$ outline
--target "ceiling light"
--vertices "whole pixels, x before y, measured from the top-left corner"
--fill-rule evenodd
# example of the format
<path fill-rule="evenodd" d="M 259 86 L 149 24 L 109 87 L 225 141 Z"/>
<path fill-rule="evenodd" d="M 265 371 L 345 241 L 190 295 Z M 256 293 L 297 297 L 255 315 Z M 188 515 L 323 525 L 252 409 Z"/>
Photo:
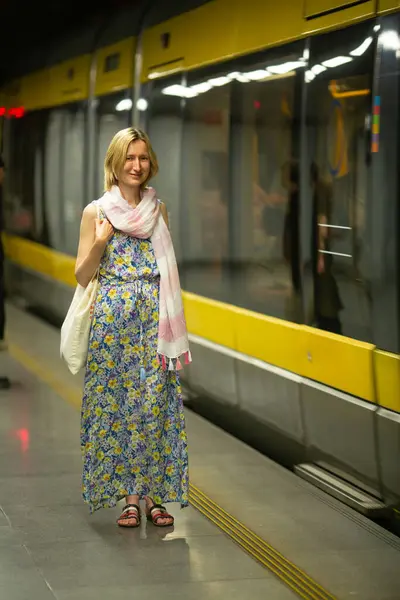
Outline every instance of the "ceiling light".
<path fill-rule="evenodd" d="M 207 92 L 212 89 L 212 87 L 209 82 L 205 82 L 197 84 L 190 86 L 190 88 L 188 88 L 197 94 L 199 94 Z"/>
<path fill-rule="evenodd" d="M 327 70 L 327 67 L 325 67 L 321 65 L 317 64 L 312 67 L 311 70 L 312 71 L 314 75 L 318 75 Z"/>
<path fill-rule="evenodd" d="M 351 57 L 345 56 L 340 56 L 327 60 L 322 63 L 325 67 L 332 68 L 351 62 L 353 60 Z"/>
<path fill-rule="evenodd" d="M 269 67 L 268 66 L 268 70 L 270 73 L 277 74 L 285 74 L 298 68 L 306 66 L 305 65 L 304 59 L 300 61 L 290 61 L 282 64 Z"/>
<path fill-rule="evenodd" d="M 271 76 L 271 75 L 268 71 L 259 69 L 260 70 L 256 70 L 248 72 L 242 74 L 244 78 L 245 78 L 251 81 L 261 81 Z"/>
<path fill-rule="evenodd" d="M 232 80 L 227 76 L 220 76 L 222 77 L 213 78 L 208 80 L 208 82 L 211 86 L 216 87 L 220 87 L 225 85 L 229 83 Z"/>
<path fill-rule="evenodd" d="M 356 57 L 363 55 L 369 47 L 373 41 L 373 37 L 368 37 L 359 47 L 351 52 L 349 53 L 353 56 L 358 56 Z"/>
<path fill-rule="evenodd" d="M 394 30 L 389 30 L 382 33 L 379 37 L 379 42 L 385 49 L 390 50 L 398 50 L 400 47 L 400 41 L 398 33 Z"/>
<path fill-rule="evenodd" d="M 144 98 L 139 98 L 137 101 L 136 106 L 139 111 L 143 112 L 147 110 L 148 106 L 148 101 Z"/>
<path fill-rule="evenodd" d="M 131 99 L 122 99 L 116 106 L 116 111 L 120 112 L 124 111 L 128 111 L 132 109 L 132 106 L 133 104 Z"/>

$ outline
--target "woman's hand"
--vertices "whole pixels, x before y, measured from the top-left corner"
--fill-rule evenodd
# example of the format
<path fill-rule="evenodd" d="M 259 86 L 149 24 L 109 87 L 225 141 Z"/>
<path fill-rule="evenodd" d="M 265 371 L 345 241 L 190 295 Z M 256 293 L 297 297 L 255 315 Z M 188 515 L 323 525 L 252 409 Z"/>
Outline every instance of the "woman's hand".
<path fill-rule="evenodd" d="M 110 222 L 106 219 L 95 219 L 95 242 L 99 244 L 104 245 L 110 240 L 114 233 L 114 229 Z"/>

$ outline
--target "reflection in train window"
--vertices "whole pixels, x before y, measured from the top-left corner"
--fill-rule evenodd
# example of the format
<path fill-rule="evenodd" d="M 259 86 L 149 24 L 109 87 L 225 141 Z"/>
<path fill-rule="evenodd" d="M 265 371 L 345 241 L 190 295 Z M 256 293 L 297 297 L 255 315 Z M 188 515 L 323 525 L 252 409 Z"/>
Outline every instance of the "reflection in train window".
<path fill-rule="evenodd" d="M 313 297 L 309 299 L 310 318 L 312 323 L 321 329 L 367 341 L 372 339 L 370 311 L 365 263 L 367 254 L 366 226 L 369 171 L 371 108 L 371 95 L 374 47 L 372 25 L 365 25 L 336 34 L 332 34 L 312 40 L 311 49 L 310 69 L 306 74 L 308 90 L 308 101 L 306 134 L 308 148 L 311 197 L 310 203 L 312 227 L 311 246 L 311 258 L 314 287 Z"/>
<path fill-rule="evenodd" d="M 232 248 L 232 262 L 235 267 L 234 288 L 238 304 L 263 313 L 293 321 L 302 321 L 299 240 L 300 187 L 298 155 L 299 116 L 300 104 L 298 99 L 303 71 L 303 65 L 300 54 L 289 57 L 267 60 L 261 64 L 271 69 L 263 77 L 260 64 L 249 73 L 258 80 L 234 84 L 233 90 L 231 144 L 232 215 L 231 224 Z"/>
<path fill-rule="evenodd" d="M 184 225 L 182 229 L 185 285 L 189 291 L 278 317 L 294 321 L 302 321 L 299 243 L 299 167 L 298 163 L 300 96 L 305 63 L 301 44 L 289 49 L 262 53 L 187 75 L 186 86 L 168 86 L 164 92 L 180 97 L 184 108 L 184 122 L 182 152 L 182 216 Z"/>

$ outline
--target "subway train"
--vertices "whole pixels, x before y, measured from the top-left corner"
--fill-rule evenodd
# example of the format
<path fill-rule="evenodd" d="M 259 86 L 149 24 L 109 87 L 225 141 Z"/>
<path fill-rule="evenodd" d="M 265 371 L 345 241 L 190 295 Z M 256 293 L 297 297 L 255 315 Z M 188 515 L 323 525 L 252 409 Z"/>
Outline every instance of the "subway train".
<path fill-rule="evenodd" d="M 0 91 L 1 145 L 7 169 L 4 192 L 7 292 L 23 299 L 27 307 L 61 323 L 75 290 L 74 264 L 83 207 L 103 193 L 103 160 L 113 133 L 132 124 L 148 131 L 161 165 L 153 185 L 168 208 L 182 284 L 193 362 L 182 374 L 190 406 L 361 513 L 378 519 L 397 515 L 400 498 L 400 365 L 399 272 L 400 14 L 397 0 L 361 1 L 312 0 L 248 1 L 213 0 L 192 3 L 187 11 L 175 1 L 140 21 L 119 12 L 93 45 L 93 32 L 64 42 L 39 61 L 7 82 Z"/>

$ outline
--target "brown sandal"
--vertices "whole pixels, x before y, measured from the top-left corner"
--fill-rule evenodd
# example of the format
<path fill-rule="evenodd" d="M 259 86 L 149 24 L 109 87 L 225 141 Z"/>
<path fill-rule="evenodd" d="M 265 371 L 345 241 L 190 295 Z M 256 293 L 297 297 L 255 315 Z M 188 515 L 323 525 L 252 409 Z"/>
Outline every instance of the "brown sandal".
<path fill-rule="evenodd" d="M 159 527 L 170 527 L 174 525 L 174 517 L 168 513 L 165 507 L 160 504 L 155 504 L 153 503 L 152 507 L 146 509 L 146 514 L 147 520 L 152 522 L 154 526 Z M 172 522 L 168 523 L 158 523 L 162 519 L 172 519 Z"/>
<path fill-rule="evenodd" d="M 123 510 L 120 516 L 117 521 L 118 526 L 122 527 L 135 528 L 139 527 L 141 522 L 140 509 L 138 505 L 134 504 L 127 504 Z M 125 521 L 135 519 L 135 524 L 125 524 L 119 522 L 121 521 Z"/>

